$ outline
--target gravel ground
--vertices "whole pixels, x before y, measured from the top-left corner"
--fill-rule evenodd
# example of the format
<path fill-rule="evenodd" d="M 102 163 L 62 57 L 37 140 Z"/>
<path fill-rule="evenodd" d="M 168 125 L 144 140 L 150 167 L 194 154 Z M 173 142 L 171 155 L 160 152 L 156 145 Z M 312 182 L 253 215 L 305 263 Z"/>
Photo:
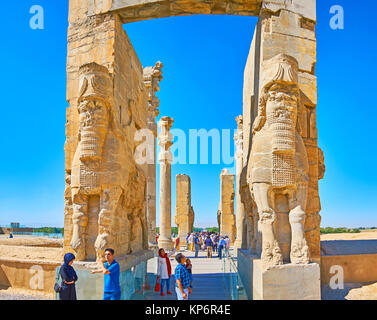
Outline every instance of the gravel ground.
<path fill-rule="evenodd" d="M 51 300 L 55 298 L 54 295 L 41 293 L 30 292 L 30 290 L 15 289 L 13 288 L 0 287 L 0 300 Z"/>
<path fill-rule="evenodd" d="M 16 294 L 4 293 L 0 292 L 0 300 L 52 300 L 45 296 L 28 295 L 20 294 Z"/>

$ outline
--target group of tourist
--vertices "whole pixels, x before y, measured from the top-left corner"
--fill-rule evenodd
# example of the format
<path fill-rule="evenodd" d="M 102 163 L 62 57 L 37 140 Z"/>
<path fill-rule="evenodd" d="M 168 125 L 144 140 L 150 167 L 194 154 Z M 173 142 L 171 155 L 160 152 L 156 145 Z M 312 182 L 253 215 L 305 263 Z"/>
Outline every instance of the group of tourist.
<path fill-rule="evenodd" d="M 100 268 L 96 270 L 92 270 L 91 273 L 104 273 L 104 291 L 103 300 L 120 300 L 121 294 L 121 290 L 119 281 L 120 273 L 120 267 L 114 256 L 114 251 L 111 247 L 105 250 L 105 259 L 100 260 Z M 74 261 L 75 257 L 71 252 L 64 255 L 64 262 L 61 266 L 59 272 L 59 276 L 61 279 L 61 283 L 57 282 L 54 288 L 59 295 L 60 300 L 77 300 L 75 284 L 78 280 L 78 277 L 72 265 Z"/>
<path fill-rule="evenodd" d="M 192 291 L 192 265 L 190 259 L 185 257 L 180 251 L 180 241 L 178 236 L 173 235 L 174 243 L 174 249 L 168 253 L 161 247 L 158 252 L 157 275 L 157 280 L 160 285 L 160 295 L 165 296 L 164 289 L 166 289 L 166 294 L 171 295 L 170 286 L 170 281 L 172 273 L 170 258 L 175 254 L 175 258 L 178 264 L 174 272 L 175 278 L 175 289 L 178 300 L 187 300 Z M 186 250 L 195 252 L 195 257 L 197 258 L 200 250 L 205 250 L 208 258 L 212 258 L 212 252 L 218 253 L 218 258 L 222 260 L 223 252 L 227 254 L 230 247 L 230 240 L 228 236 L 221 236 L 217 233 L 211 232 L 199 232 L 195 233 L 187 234 L 186 240 L 187 244 Z M 104 291 L 103 300 L 120 300 L 121 296 L 121 290 L 119 281 L 120 273 L 120 267 L 114 256 L 114 251 L 111 247 L 105 250 L 105 259 L 100 260 L 100 269 L 91 271 L 91 273 L 104 273 Z M 64 262 L 60 268 L 59 275 L 61 278 L 61 283 L 56 282 L 54 290 L 59 293 L 60 300 L 77 300 L 75 284 L 79 279 L 72 265 L 74 261 L 75 257 L 71 252 L 64 255 Z M 158 241 L 158 234 L 155 239 Z"/>
<path fill-rule="evenodd" d="M 230 238 L 227 236 L 220 236 L 219 233 L 211 232 L 201 232 L 188 234 L 187 233 L 186 240 L 187 245 L 186 250 L 195 252 L 195 257 L 197 258 L 200 250 L 205 250 L 208 258 L 212 258 L 212 253 L 214 252 L 218 254 L 218 258 L 222 260 L 223 253 L 228 254 L 230 246 Z"/>
<path fill-rule="evenodd" d="M 103 300 L 120 300 L 121 296 L 121 290 L 119 281 L 120 275 L 120 267 L 118 263 L 114 258 L 114 250 L 110 248 L 105 250 L 105 260 L 100 261 L 101 267 L 97 270 L 90 271 L 93 273 L 104 273 L 104 289 Z M 64 262 L 61 266 L 59 272 L 59 277 L 61 277 L 61 283 L 56 283 L 54 288 L 59 294 L 60 300 L 77 300 L 75 283 L 78 281 L 78 277 L 72 265 L 74 261 L 75 257 L 71 252 L 64 255 Z M 176 282 L 175 289 L 178 300 L 187 300 L 192 291 L 192 266 L 190 260 L 185 257 L 182 253 L 178 253 L 175 257 L 178 264 L 175 270 L 175 278 Z M 157 276 L 160 282 L 160 295 L 164 296 L 164 287 L 166 288 L 167 294 L 171 295 L 170 286 L 170 282 L 172 271 L 171 265 L 169 257 L 176 253 L 176 248 L 167 254 L 164 249 L 160 247 L 159 251 Z"/>

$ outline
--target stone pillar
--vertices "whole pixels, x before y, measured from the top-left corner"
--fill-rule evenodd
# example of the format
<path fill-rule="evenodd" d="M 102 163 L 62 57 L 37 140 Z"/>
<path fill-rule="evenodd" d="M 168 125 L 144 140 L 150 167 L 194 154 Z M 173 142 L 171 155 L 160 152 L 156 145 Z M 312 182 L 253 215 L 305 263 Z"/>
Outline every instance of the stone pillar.
<path fill-rule="evenodd" d="M 173 123 L 173 119 L 169 117 L 162 117 L 158 124 L 161 129 L 159 137 L 159 145 L 161 149 L 159 156 L 160 168 L 160 234 L 158 242 L 158 246 L 167 250 L 171 250 L 174 246 L 171 236 L 171 170 L 172 154 L 170 150 L 172 144 L 173 137 L 170 131 Z"/>
<path fill-rule="evenodd" d="M 163 66 L 161 62 L 157 62 L 154 67 L 146 67 L 144 70 L 144 83 L 147 90 L 148 102 L 148 112 L 147 119 L 148 129 L 153 133 L 153 146 L 151 146 L 151 150 L 153 150 L 153 162 L 147 164 L 147 188 L 146 192 L 147 210 L 147 217 L 148 239 L 149 244 L 154 243 L 156 234 L 156 162 L 155 164 L 156 156 L 156 147 L 157 129 L 156 118 L 159 114 L 159 100 L 155 93 L 160 90 L 159 83 L 163 78 L 161 70 Z"/>
<path fill-rule="evenodd" d="M 233 244 L 235 239 L 236 233 L 235 218 L 234 211 L 234 198 L 235 194 L 234 187 L 234 174 L 230 174 L 227 169 L 223 169 L 220 176 L 220 202 L 219 207 L 218 216 L 220 227 L 220 232 L 222 236 L 228 236 Z"/>
<path fill-rule="evenodd" d="M 236 224 L 237 234 L 235 244 L 234 243 L 235 248 L 247 249 L 247 226 L 246 222 L 245 209 L 243 204 L 241 200 L 241 176 L 243 165 L 243 119 L 242 114 L 236 118 L 237 124 L 237 133 L 235 133 L 234 138 L 236 149 L 235 155 L 236 167 Z"/>
<path fill-rule="evenodd" d="M 189 175 L 179 174 L 176 177 L 176 208 L 175 223 L 178 227 L 178 235 L 180 239 L 180 245 L 186 245 L 186 239 L 187 233 L 192 233 L 193 229 L 194 221 L 194 213 L 193 208 L 191 205 L 191 181 Z"/>

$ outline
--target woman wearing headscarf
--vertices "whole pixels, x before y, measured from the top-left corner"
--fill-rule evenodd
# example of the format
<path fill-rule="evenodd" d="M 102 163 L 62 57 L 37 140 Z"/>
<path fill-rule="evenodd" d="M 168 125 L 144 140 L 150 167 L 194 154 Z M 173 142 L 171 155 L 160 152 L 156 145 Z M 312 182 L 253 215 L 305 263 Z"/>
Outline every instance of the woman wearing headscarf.
<path fill-rule="evenodd" d="M 165 253 L 164 249 L 160 247 L 159 252 L 158 261 L 157 276 L 159 277 L 160 281 L 160 295 L 163 296 L 165 295 L 163 291 L 164 287 L 165 284 L 167 289 L 167 294 L 171 295 L 170 288 L 170 282 L 171 272 L 172 270 L 170 261 L 169 257 L 175 253 L 176 249 L 168 253 Z"/>
<path fill-rule="evenodd" d="M 75 283 L 78 279 L 77 275 L 72 265 L 75 258 L 75 256 L 71 253 L 67 253 L 64 257 L 64 262 L 61 267 L 59 272 L 62 279 L 61 286 L 60 296 L 60 300 L 77 300 L 76 293 Z"/>
<path fill-rule="evenodd" d="M 175 240 L 175 247 L 178 253 L 180 250 L 180 241 L 179 234 Z"/>

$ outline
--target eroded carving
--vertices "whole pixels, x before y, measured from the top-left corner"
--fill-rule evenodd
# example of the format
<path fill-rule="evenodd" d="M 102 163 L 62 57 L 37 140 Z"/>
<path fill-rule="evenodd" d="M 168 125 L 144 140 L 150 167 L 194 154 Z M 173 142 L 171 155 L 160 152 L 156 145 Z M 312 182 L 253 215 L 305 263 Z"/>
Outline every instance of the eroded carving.
<path fill-rule="evenodd" d="M 298 87 L 298 63 L 294 58 L 283 54 L 280 54 L 265 62 L 262 69 L 263 81 L 262 91 L 258 111 L 258 115 L 253 125 L 253 138 L 251 154 L 251 170 L 248 178 L 249 186 L 258 208 L 259 224 L 262 234 L 262 263 L 266 269 L 275 265 L 283 264 L 283 256 L 275 232 L 274 226 L 276 219 L 276 211 L 278 210 L 277 195 L 283 195 L 289 209 L 289 221 L 292 232 L 291 237 L 290 262 L 296 264 L 306 264 L 310 262 L 308 247 L 306 243 L 304 231 L 305 213 L 308 189 L 308 174 L 309 166 L 305 146 L 299 133 L 300 103 L 299 99 L 300 95 Z"/>
<path fill-rule="evenodd" d="M 143 235 L 144 227 L 134 231 L 131 227 L 131 223 L 135 221 L 143 221 L 145 202 L 145 178 L 140 168 L 129 160 L 127 168 L 121 165 L 121 159 L 127 159 L 128 155 L 123 145 L 124 137 L 120 137 L 120 132 L 114 122 L 112 112 L 114 108 L 113 95 L 113 81 L 111 76 L 106 67 L 93 63 L 80 66 L 79 72 L 80 78 L 80 85 L 78 103 L 79 122 L 78 143 L 73 160 L 71 172 L 66 174 L 66 212 L 69 216 L 72 211 L 72 234 L 70 240 L 70 246 L 76 254 L 76 260 L 91 260 L 103 258 L 104 250 L 110 246 L 116 249 L 119 254 L 131 253 L 134 248 L 143 249 L 144 244 L 143 240 L 132 241 L 139 235 Z M 127 184 L 133 185 L 132 190 L 124 191 Z M 131 210 L 132 214 L 126 214 L 127 210 Z M 67 230 L 71 228 L 67 220 Z"/>

